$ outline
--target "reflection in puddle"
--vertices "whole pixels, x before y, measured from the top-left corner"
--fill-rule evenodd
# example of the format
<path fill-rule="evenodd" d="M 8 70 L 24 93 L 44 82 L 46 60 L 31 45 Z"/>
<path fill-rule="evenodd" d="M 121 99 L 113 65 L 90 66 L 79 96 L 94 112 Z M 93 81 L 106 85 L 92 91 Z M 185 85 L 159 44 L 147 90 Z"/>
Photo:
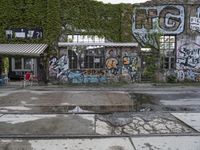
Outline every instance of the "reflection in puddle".
<path fill-rule="evenodd" d="M 79 106 L 77 106 L 73 109 L 68 111 L 70 113 L 87 113 L 92 111 L 90 111 L 81 109 Z"/>

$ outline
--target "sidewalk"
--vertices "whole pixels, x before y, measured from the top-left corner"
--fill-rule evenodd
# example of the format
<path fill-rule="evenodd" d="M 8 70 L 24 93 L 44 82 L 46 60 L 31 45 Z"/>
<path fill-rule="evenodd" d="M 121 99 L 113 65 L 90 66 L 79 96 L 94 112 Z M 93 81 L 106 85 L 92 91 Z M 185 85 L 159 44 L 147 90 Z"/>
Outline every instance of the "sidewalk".
<path fill-rule="evenodd" d="M 171 87 L 163 88 L 151 86 L 146 86 L 141 84 L 138 88 L 133 88 L 134 84 L 127 87 L 102 88 L 86 87 L 77 88 L 71 87 L 64 88 L 52 86 L 42 86 L 44 87 L 35 86 L 31 87 L 29 86 L 24 89 L 18 89 L 6 88 L 0 89 L 0 140 L 0 149 L 15 150 L 17 149 L 22 150 L 81 150 L 166 150 L 200 150 L 200 115 L 199 111 L 192 110 L 183 112 L 184 111 L 159 111 L 112 113 L 96 114 L 91 110 L 84 106 L 95 106 L 104 110 L 108 106 L 113 108 L 117 106 L 121 107 L 127 105 L 132 107 L 133 103 L 132 98 L 127 90 L 134 90 L 140 93 L 148 93 L 156 95 L 162 95 L 161 99 L 161 103 L 165 104 L 169 109 L 169 105 L 182 103 L 186 101 L 192 106 L 199 106 L 199 97 L 200 91 L 198 87 Z M 65 106 L 74 106 L 69 108 Z M 48 106 L 51 110 L 47 110 Z"/>
<path fill-rule="evenodd" d="M 106 115 L 108 116 L 83 115 L 79 114 L 73 115 L 19 115 L 9 114 L 0 116 L 0 149 L 14 150 L 18 149 L 33 150 L 199 150 L 200 146 L 200 134 L 198 129 L 200 126 L 199 122 L 200 120 L 200 113 L 192 114 L 183 113 L 181 114 L 163 114 L 157 115 L 143 114 L 120 114 L 112 116 Z M 178 121 L 173 115 L 180 117 Z M 190 119 L 193 115 L 191 122 L 188 122 Z M 181 119 L 181 115 L 186 118 Z"/>
<path fill-rule="evenodd" d="M 56 139 L 26 140 L 17 140 L 1 139 L 0 142 L 0 149 L 15 150 L 23 150 L 21 149 L 28 150 L 82 150 L 199 150 L 200 146 L 200 136 L 168 136 L 166 137 L 137 137 L 133 138 L 129 137 L 109 138 L 87 138 L 65 139 Z"/>
<path fill-rule="evenodd" d="M 26 138 L 35 137 L 59 137 L 63 138 L 72 137 L 80 137 L 84 136 L 89 137 L 107 137 L 112 136 L 116 137 L 131 136 L 144 136 L 144 137 L 153 135 L 160 136 L 175 136 L 173 135 L 180 136 L 187 135 L 189 136 L 200 135 L 200 113 L 157 113 L 118 113 L 105 115 L 87 114 L 22 114 L 2 114 L 0 117 L 0 137 L 28 137 Z"/>

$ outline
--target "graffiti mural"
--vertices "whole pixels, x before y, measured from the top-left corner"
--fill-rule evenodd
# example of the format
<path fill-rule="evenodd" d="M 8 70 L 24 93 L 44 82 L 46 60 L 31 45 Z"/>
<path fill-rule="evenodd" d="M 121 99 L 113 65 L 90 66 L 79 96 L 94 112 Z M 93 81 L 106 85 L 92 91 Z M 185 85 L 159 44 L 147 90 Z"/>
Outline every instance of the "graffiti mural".
<path fill-rule="evenodd" d="M 193 17 L 190 17 L 190 28 L 191 30 L 200 32 L 200 7 L 198 8 L 197 9 L 197 16 Z"/>
<path fill-rule="evenodd" d="M 115 58 L 108 58 L 106 61 L 106 66 L 109 70 L 112 69 L 117 69 L 117 65 L 119 64 L 118 60 Z"/>
<path fill-rule="evenodd" d="M 134 9 L 133 22 L 132 31 L 135 38 L 142 46 L 149 45 L 154 46 L 152 47 L 158 48 L 158 41 L 157 37 L 153 36 L 152 35 L 156 33 L 169 34 L 176 35 L 182 33 L 184 30 L 184 17 L 185 19 L 184 7 L 180 5 L 163 5 L 165 6 L 147 7 L 139 7 Z"/>
<path fill-rule="evenodd" d="M 65 83 L 100 83 L 108 81 L 106 80 L 105 71 L 103 70 L 86 69 L 78 70 L 79 69 L 71 70 L 69 68 L 69 60 L 67 55 L 64 55 L 59 59 L 55 57 L 51 58 L 49 64 L 49 76 L 52 77 L 53 77 L 60 82 Z"/>
<path fill-rule="evenodd" d="M 179 81 L 183 81 L 188 80 L 195 81 L 199 82 L 200 80 L 200 72 L 197 71 L 199 70 L 179 70 L 175 71 L 177 72 L 177 78 Z"/>
<path fill-rule="evenodd" d="M 138 69 L 138 57 L 137 53 L 135 49 L 127 48 L 119 48 L 113 47 L 115 48 L 107 48 L 102 51 L 96 50 L 95 51 L 89 50 L 83 51 L 84 55 L 78 54 L 82 57 L 77 57 L 77 61 L 79 62 L 80 58 L 84 61 L 79 64 L 83 63 L 83 65 L 77 65 L 76 69 L 71 67 L 74 65 L 70 65 L 70 63 L 74 63 L 74 61 L 70 61 L 70 57 L 74 57 L 74 55 L 64 55 L 59 58 L 55 57 L 52 57 L 49 62 L 49 75 L 52 80 L 52 78 L 54 79 L 60 83 L 80 83 L 78 84 L 87 83 L 104 83 L 110 81 L 116 82 L 120 81 L 121 77 L 127 77 L 128 81 L 136 81 Z M 80 67 L 77 66 L 82 66 Z"/>
<path fill-rule="evenodd" d="M 84 83 L 102 83 L 107 82 L 105 74 L 98 74 L 95 70 L 91 71 L 93 70 L 78 70 L 72 71 L 72 70 L 67 73 L 69 74 L 66 74 L 67 79 L 68 77 L 68 82 L 71 83 L 79 83 L 77 84 Z M 104 71 L 99 71 L 102 72 Z M 87 73 L 90 72 L 89 74 Z M 94 73 L 91 73 L 92 72 Z"/>
<path fill-rule="evenodd" d="M 49 66 L 49 73 L 50 77 L 56 76 L 58 78 L 62 77 L 62 76 L 69 68 L 69 61 L 67 56 L 65 55 L 64 55 L 59 59 L 56 58 L 58 57 L 54 57 L 50 59 Z"/>
<path fill-rule="evenodd" d="M 184 44 L 181 46 L 179 48 L 177 52 L 177 64 L 176 62 L 177 74 L 178 80 L 182 81 L 187 79 L 190 80 L 195 81 L 199 81 L 200 77 L 200 45 L 191 42 L 191 43 Z"/>
<path fill-rule="evenodd" d="M 195 43 L 188 43 L 190 44 L 185 44 L 180 47 L 177 52 L 177 67 L 178 71 L 180 69 L 200 69 L 200 45 L 199 45 Z"/>
<path fill-rule="evenodd" d="M 120 54 L 120 50 L 116 48 L 112 48 L 114 49 L 110 49 L 106 50 L 106 63 L 105 61 L 106 67 L 108 74 L 117 76 L 118 75 L 120 74 L 120 69 L 121 71 L 120 67 L 121 69 L 119 62 Z"/>
<path fill-rule="evenodd" d="M 122 71 L 123 75 L 127 75 L 129 76 L 131 81 L 136 81 L 138 77 L 138 58 L 137 53 L 135 53 L 129 50 L 130 51 L 124 51 L 122 52 L 123 60 L 123 67 Z"/>

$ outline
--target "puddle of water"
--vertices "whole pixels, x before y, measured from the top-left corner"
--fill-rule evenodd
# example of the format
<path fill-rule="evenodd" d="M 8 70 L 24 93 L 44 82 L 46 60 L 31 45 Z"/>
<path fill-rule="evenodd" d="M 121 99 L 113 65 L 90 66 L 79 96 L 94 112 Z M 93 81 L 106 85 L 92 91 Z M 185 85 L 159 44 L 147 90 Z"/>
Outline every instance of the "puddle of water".
<path fill-rule="evenodd" d="M 157 102 L 153 96 L 147 94 L 131 93 L 130 94 L 131 98 L 133 101 L 133 111 L 138 112 L 146 112 L 153 111 L 153 110 L 152 106 L 156 105 L 154 106 L 159 107 L 157 106 L 159 102 Z"/>

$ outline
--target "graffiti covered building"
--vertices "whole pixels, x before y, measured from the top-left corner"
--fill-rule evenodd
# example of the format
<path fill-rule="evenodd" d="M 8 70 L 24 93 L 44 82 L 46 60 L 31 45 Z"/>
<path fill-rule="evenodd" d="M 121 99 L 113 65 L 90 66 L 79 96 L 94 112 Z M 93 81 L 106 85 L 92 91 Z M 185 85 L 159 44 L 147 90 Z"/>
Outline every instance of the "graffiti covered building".
<path fill-rule="evenodd" d="M 132 82 L 137 80 L 139 64 L 138 51 L 138 43 L 115 43 L 95 42 L 77 42 L 59 43 L 60 48 L 60 57 L 51 57 L 49 65 L 49 75 L 52 80 L 58 81 L 61 83 L 96 83 L 117 82 L 123 80 Z"/>
<path fill-rule="evenodd" d="M 162 66 L 166 75 L 176 74 L 177 80 L 182 81 L 186 80 L 200 81 L 200 1 L 198 0 L 154 0 L 135 6 L 134 10 L 132 30 L 134 38 L 138 41 L 142 47 L 149 46 L 155 49 L 159 49 L 162 60 Z"/>

